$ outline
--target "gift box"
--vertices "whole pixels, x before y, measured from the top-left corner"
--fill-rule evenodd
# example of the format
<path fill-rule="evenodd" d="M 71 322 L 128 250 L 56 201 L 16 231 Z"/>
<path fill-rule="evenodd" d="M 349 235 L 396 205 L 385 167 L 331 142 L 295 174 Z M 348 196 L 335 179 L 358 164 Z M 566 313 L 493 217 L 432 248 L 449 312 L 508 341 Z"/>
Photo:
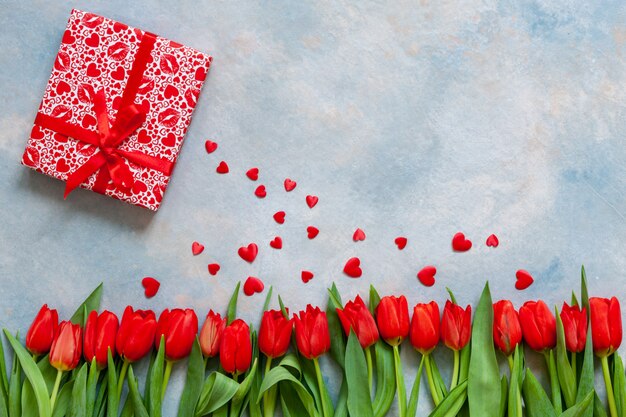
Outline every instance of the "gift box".
<path fill-rule="evenodd" d="M 57 56 L 22 159 L 23 164 L 42 173 L 66 182 L 65 197 L 78 186 L 156 211 L 162 200 L 212 58 L 196 50 L 145 31 L 87 12 L 72 10 Z"/>

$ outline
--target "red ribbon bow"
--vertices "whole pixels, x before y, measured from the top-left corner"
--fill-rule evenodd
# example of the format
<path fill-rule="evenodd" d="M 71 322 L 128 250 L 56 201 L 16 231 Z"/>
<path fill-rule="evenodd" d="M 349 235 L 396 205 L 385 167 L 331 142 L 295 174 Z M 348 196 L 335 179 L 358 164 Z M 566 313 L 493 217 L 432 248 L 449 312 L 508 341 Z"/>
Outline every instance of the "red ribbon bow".
<path fill-rule="evenodd" d="M 144 123 L 146 116 L 134 102 L 142 76 L 147 64 L 151 58 L 150 54 L 154 46 L 155 36 L 149 33 L 145 33 L 142 39 L 122 97 L 120 108 L 117 113 L 115 121 L 111 126 L 107 111 L 105 94 L 102 88 L 94 96 L 92 105 L 97 119 L 97 133 L 40 112 L 36 116 L 35 123 L 63 135 L 97 146 L 99 150 L 67 178 L 64 198 L 93 174 L 98 172 L 93 190 L 101 193 L 105 192 L 110 180 L 117 189 L 127 192 L 131 189 L 134 183 L 134 178 L 127 161 L 162 172 L 167 175 L 171 174 L 173 163 L 166 159 L 150 156 L 138 151 L 127 151 L 119 149 L 119 145 Z"/>

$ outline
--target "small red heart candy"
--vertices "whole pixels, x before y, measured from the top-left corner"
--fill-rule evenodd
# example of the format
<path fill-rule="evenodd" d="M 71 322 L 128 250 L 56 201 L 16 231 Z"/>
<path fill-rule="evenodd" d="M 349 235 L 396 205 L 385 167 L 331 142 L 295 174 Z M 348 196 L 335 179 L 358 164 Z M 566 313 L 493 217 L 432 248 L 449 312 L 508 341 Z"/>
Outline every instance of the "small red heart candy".
<path fill-rule="evenodd" d="M 218 272 L 220 269 L 220 265 L 216 263 L 210 263 L 212 264 L 208 264 L 208 270 L 211 275 L 215 276 Z"/>
<path fill-rule="evenodd" d="M 208 154 L 212 153 L 218 148 L 218 144 L 217 143 L 210 140 L 206 140 L 205 143 L 205 147 L 206 151 Z"/>
<path fill-rule="evenodd" d="M 491 234 L 487 239 L 486 241 L 486 245 L 490 247 L 498 247 L 499 243 L 499 239 L 498 238 L 495 234 Z"/>
<path fill-rule="evenodd" d="M 314 239 L 319 233 L 319 229 L 313 226 L 309 226 L 308 228 L 307 226 L 307 234 L 309 239 Z"/>
<path fill-rule="evenodd" d="M 255 243 L 251 243 L 246 247 L 240 247 L 238 251 L 239 256 L 244 260 L 250 263 L 252 263 L 255 259 L 258 253 L 258 247 Z"/>
<path fill-rule="evenodd" d="M 351 257 L 346 263 L 344 267 L 343 272 L 350 277 L 354 278 L 358 278 L 362 276 L 362 271 L 360 267 L 360 259 L 357 257 Z"/>
<path fill-rule="evenodd" d="M 357 242 L 358 241 L 364 241 L 366 237 L 366 236 L 363 230 L 359 228 L 357 228 L 354 233 L 353 236 L 353 241 Z"/>
<path fill-rule="evenodd" d="M 528 271 L 519 269 L 516 273 L 516 279 L 515 288 L 518 290 L 524 290 L 533 284 L 534 280 L 530 273 Z"/>
<path fill-rule="evenodd" d="M 408 241 L 406 237 L 397 237 L 394 241 L 399 250 L 401 250 L 405 248 L 407 244 Z"/>
<path fill-rule="evenodd" d="M 160 287 L 160 282 L 157 280 L 151 277 L 146 277 L 142 279 L 142 286 L 144 287 L 145 291 L 144 291 L 146 298 L 151 298 L 156 295 Z"/>
<path fill-rule="evenodd" d="M 289 192 L 296 188 L 297 183 L 294 181 L 288 178 L 287 177 L 284 181 L 284 187 L 287 192 Z"/>
<path fill-rule="evenodd" d="M 287 214 L 283 211 L 277 211 L 273 216 L 274 220 L 279 224 L 283 224 L 285 220 L 285 215 Z"/>
<path fill-rule="evenodd" d="M 251 276 L 249 276 L 245 282 L 243 288 L 244 295 L 251 296 L 255 293 L 261 293 L 264 289 L 264 283 L 258 278 Z"/>
<path fill-rule="evenodd" d="M 312 208 L 317 204 L 319 199 L 318 198 L 317 196 L 309 195 L 307 195 L 306 198 L 306 202 L 309 207 Z"/>
<path fill-rule="evenodd" d="M 270 246 L 275 249 L 281 249 L 282 247 L 282 239 L 278 236 L 277 236 L 270 242 Z"/>
<path fill-rule="evenodd" d="M 216 172 L 220 174 L 225 174 L 229 172 L 229 168 L 226 162 L 222 160 L 216 169 Z"/>
<path fill-rule="evenodd" d="M 192 253 L 194 256 L 198 255 L 203 252 L 204 248 L 204 245 L 203 245 L 198 242 L 194 241 L 192 244 Z"/>
<path fill-rule="evenodd" d="M 463 252 L 467 251 L 472 247 L 472 243 L 470 240 L 466 239 L 464 234 L 461 232 L 457 232 L 454 236 L 452 240 L 452 246 L 453 250 L 459 252 Z"/>
<path fill-rule="evenodd" d="M 308 283 L 312 278 L 313 280 L 314 274 L 311 272 L 306 270 L 301 272 L 301 278 L 304 283 Z"/>
<path fill-rule="evenodd" d="M 255 167 L 250 169 L 246 172 L 246 176 L 251 180 L 254 181 L 258 180 L 259 169 Z"/>
<path fill-rule="evenodd" d="M 266 190 L 264 185 L 259 185 L 256 189 L 254 193 L 258 198 L 265 198 L 267 194 Z"/>
<path fill-rule="evenodd" d="M 421 283 L 425 286 L 429 287 L 434 285 L 435 281 L 436 268 L 433 266 L 427 266 L 418 272 L 417 277 Z"/>

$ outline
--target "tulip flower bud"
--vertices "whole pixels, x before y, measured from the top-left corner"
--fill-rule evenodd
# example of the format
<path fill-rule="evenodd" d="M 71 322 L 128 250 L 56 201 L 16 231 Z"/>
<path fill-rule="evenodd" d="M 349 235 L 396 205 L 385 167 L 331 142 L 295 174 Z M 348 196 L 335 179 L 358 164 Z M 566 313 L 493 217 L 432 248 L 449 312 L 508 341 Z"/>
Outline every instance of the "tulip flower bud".
<path fill-rule="evenodd" d="M 566 346 L 568 351 L 573 352 L 583 352 L 586 343 L 588 322 L 586 309 L 583 306 L 582 310 L 577 306 L 570 306 L 564 302 L 560 315 L 563 324 Z"/>
<path fill-rule="evenodd" d="M 345 333 L 349 335 L 351 328 L 356 335 L 362 348 L 367 348 L 379 340 L 379 333 L 374 318 L 365 304 L 361 297 L 357 295 L 354 301 L 350 301 L 345 305 L 344 309 L 336 309 L 339 318 Z"/>
<path fill-rule="evenodd" d="M 414 308 L 410 329 L 410 341 L 414 348 L 424 355 L 429 354 L 438 344 L 440 337 L 440 324 L 439 307 L 435 301 L 432 301 L 427 304 L 419 303 Z"/>
<path fill-rule="evenodd" d="M 376 310 L 376 320 L 381 337 L 390 345 L 395 346 L 400 345 L 405 338 L 409 335 L 409 330 L 410 324 L 409 319 L 408 304 L 406 299 L 403 295 L 399 297 L 391 296 L 386 296 L 381 299 Z"/>
<path fill-rule="evenodd" d="M 314 308 L 309 304 L 304 312 L 300 310 L 299 315 L 294 315 L 296 342 L 298 349 L 302 355 L 309 359 L 314 359 L 324 354 L 330 350 L 330 335 L 326 313 L 321 311 L 319 307 Z"/>
<path fill-rule="evenodd" d="M 605 298 L 591 297 L 589 300 L 591 325 L 593 346 L 595 354 L 600 357 L 604 357 L 613 354 L 619 347 L 622 340 L 622 325 L 620 304 L 616 297 L 609 299 Z"/>
<path fill-rule="evenodd" d="M 62 321 L 59 325 L 58 332 L 53 342 L 50 350 L 49 361 L 53 367 L 60 371 L 68 371 L 74 369 L 78 364 L 81 356 L 82 346 L 82 330 L 80 326 L 69 321 Z"/>
<path fill-rule="evenodd" d="M 150 310 L 136 310 L 135 312 L 131 306 L 126 306 L 116 338 L 116 348 L 119 355 L 123 357 L 126 361 L 133 362 L 143 358 L 151 349 L 154 342 L 157 324 L 154 312 Z"/>
<path fill-rule="evenodd" d="M 210 310 L 206 317 L 204 324 L 200 332 L 199 341 L 204 356 L 208 358 L 216 356 L 219 352 L 220 343 L 223 331 L 226 325 L 226 318 L 222 318 L 221 315 Z"/>
<path fill-rule="evenodd" d="M 219 352 L 220 352 L 220 363 L 223 369 L 228 373 L 237 374 L 247 371 L 250 366 L 252 358 L 252 351 L 251 336 L 249 327 L 242 319 L 236 319 L 229 325 L 225 327 L 222 335 Z"/>
<path fill-rule="evenodd" d="M 99 368 L 103 368 L 107 366 L 108 358 L 108 352 L 109 348 L 114 358 L 115 354 L 115 344 L 119 322 L 117 317 L 114 313 L 105 310 L 99 315 L 95 310 L 90 312 L 85 327 L 83 347 L 85 360 L 91 363 L 94 357 Z"/>
<path fill-rule="evenodd" d="M 538 301 L 527 301 L 520 309 L 519 315 L 523 336 L 525 341 L 533 350 L 540 351 L 556 347 L 556 319 L 551 311 L 543 301 Z"/>
<path fill-rule="evenodd" d="M 33 321 L 26 335 L 26 347 L 33 355 L 40 355 L 48 353 L 50 349 L 58 329 L 58 315 L 56 310 L 48 308 L 47 304 L 44 304 Z"/>
<path fill-rule="evenodd" d="M 288 349 L 291 337 L 293 326 L 293 321 L 285 318 L 281 310 L 264 311 L 260 327 L 258 341 L 260 351 L 270 358 L 276 358 L 284 355 Z"/>
<path fill-rule="evenodd" d="M 161 314 L 158 322 L 155 337 L 155 345 L 158 350 L 161 339 L 164 335 L 165 347 L 165 357 L 171 361 L 175 361 L 187 357 L 190 353 L 198 331 L 198 320 L 195 312 L 191 309 L 165 309 Z"/>
<path fill-rule="evenodd" d="M 501 300 L 493 304 L 494 315 L 493 334 L 494 341 L 497 347 L 507 356 L 511 355 L 517 346 L 522 340 L 522 330 L 518 314 L 510 300 Z"/>
<path fill-rule="evenodd" d="M 461 307 L 453 303 L 448 300 L 445 305 L 441 325 L 441 338 L 445 345 L 449 348 L 457 351 L 462 349 L 469 342 L 471 331 L 471 306 L 468 304 L 465 310 Z"/>

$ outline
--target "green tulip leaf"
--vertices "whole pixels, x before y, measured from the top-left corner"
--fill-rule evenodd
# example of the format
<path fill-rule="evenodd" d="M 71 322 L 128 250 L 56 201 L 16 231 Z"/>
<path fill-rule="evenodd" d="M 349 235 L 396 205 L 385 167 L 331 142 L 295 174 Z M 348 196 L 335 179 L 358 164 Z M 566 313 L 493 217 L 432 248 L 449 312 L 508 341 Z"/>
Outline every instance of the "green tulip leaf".
<path fill-rule="evenodd" d="M 593 346 L 591 329 L 591 325 L 589 321 L 587 329 L 587 338 L 583 355 L 583 360 L 581 368 L 580 377 L 578 384 L 576 399 L 576 403 L 581 403 L 587 394 L 594 391 L 594 385 L 595 379 Z M 590 417 L 595 414 L 594 407 L 589 407 L 583 414 L 584 417 Z M 583 279 L 583 288 L 587 288 Z"/>
<path fill-rule="evenodd" d="M 95 404 L 96 398 L 97 385 L 100 373 L 96 361 L 94 356 L 89 367 L 89 371 L 86 386 L 86 404 L 85 415 L 88 417 L 92 417 Z"/>
<path fill-rule="evenodd" d="M 590 311 L 589 302 L 589 298 L 587 285 L 586 272 L 583 264 L 581 267 L 581 298 L 582 306 L 586 309 L 588 317 L 589 317 Z"/>
<path fill-rule="evenodd" d="M 132 401 L 130 397 L 131 396 L 127 396 L 124 402 L 120 416 L 121 417 L 133 417 L 134 415 L 134 409 Z"/>
<path fill-rule="evenodd" d="M 375 417 L 381 417 L 386 415 L 392 404 L 395 394 L 396 388 L 393 348 L 381 340 L 378 340 L 374 346 L 375 350 L 376 374 L 376 391 L 373 404 L 373 408 Z M 372 299 L 370 294 L 370 303 Z"/>
<path fill-rule="evenodd" d="M 40 417 L 50 417 L 52 412 L 48 390 L 44 379 L 40 370 L 33 359 L 23 346 L 5 329 L 4 332 L 15 353 L 19 360 L 21 366 L 33 389 Z"/>
<path fill-rule="evenodd" d="M 319 417 L 319 415 L 315 409 L 311 412 L 307 411 L 307 406 L 301 402 L 301 398 L 298 394 L 296 386 L 288 381 L 279 382 L 278 388 L 280 398 L 282 413 L 284 417 Z"/>
<path fill-rule="evenodd" d="M 14 355 L 13 360 L 10 381 L 9 379 L 8 402 L 8 410 L 10 416 L 20 416 L 21 412 L 22 382 L 21 368 L 19 360 L 17 355 Z"/>
<path fill-rule="evenodd" d="M 373 285 L 370 285 L 369 296 L 369 309 L 372 315 L 375 315 L 376 309 L 381 299 L 379 294 Z"/>
<path fill-rule="evenodd" d="M 602 402 L 595 391 L 594 392 L 593 417 L 608 417 L 606 412 L 603 407 Z"/>
<path fill-rule="evenodd" d="M 257 400 L 262 397 L 259 393 L 262 379 L 262 376 L 260 371 L 254 373 L 252 380 L 251 386 L 248 395 L 248 411 L 249 417 L 262 417 L 261 407 Z M 259 353 L 258 340 L 256 332 L 252 332 L 252 339 L 253 344 L 252 357 L 254 358 L 260 358 Z M 270 300 L 268 298 L 266 301 Z M 276 393 L 271 395 L 276 395 Z M 271 287 L 270 290 L 271 293 Z"/>
<path fill-rule="evenodd" d="M 498 415 L 501 417 L 505 417 L 507 415 L 508 403 L 508 381 L 506 375 L 503 375 L 501 379 L 500 384 L 501 389 L 500 391 L 501 395 Z"/>
<path fill-rule="evenodd" d="M 421 377 L 425 360 L 421 359 L 419 367 L 411 391 L 407 408 L 407 417 L 415 417 L 416 415 L 419 397 L 420 386 L 421 382 Z"/>
<path fill-rule="evenodd" d="M 0 336 L 0 397 L 0 401 L 6 406 L 8 402 L 9 380 L 7 375 L 7 371 L 5 359 L 4 348 L 2 341 Z M 2 407 L 0 404 L 0 416 L 2 416 Z"/>
<path fill-rule="evenodd" d="M 269 304 L 270 304 L 273 291 L 273 286 L 270 286 L 263 306 L 263 312 L 267 311 L 269 308 Z"/>
<path fill-rule="evenodd" d="M 461 350 L 460 359 L 459 382 L 461 382 L 468 379 L 470 362 L 471 344 L 471 339 L 470 342 Z"/>
<path fill-rule="evenodd" d="M 159 344 L 159 348 L 157 352 L 151 370 L 150 368 L 149 385 L 149 399 L 146 404 L 150 417 L 160 417 L 162 408 L 162 395 L 164 372 L 164 365 L 165 344 L 164 335 L 161 335 L 161 339 Z"/>
<path fill-rule="evenodd" d="M 300 364 L 296 355 L 292 353 L 289 353 L 282 358 L 279 365 L 286 368 L 292 369 L 296 377 L 300 379 L 302 372 Z"/>
<path fill-rule="evenodd" d="M 500 408 L 501 386 L 500 375 L 493 340 L 493 307 L 488 282 L 484 288 L 475 313 L 472 328 L 471 360 L 469 366 L 468 385 L 467 389 L 470 415 L 485 417 L 497 417 Z"/>
<path fill-rule="evenodd" d="M 99 388 L 97 391 L 97 395 L 94 403 L 92 415 L 94 417 L 100 417 L 100 416 L 104 417 L 106 409 L 106 397 L 108 393 L 108 374 L 101 379 Z"/>
<path fill-rule="evenodd" d="M 326 311 L 331 343 L 331 356 L 343 370 L 345 366 L 345 359 L 346 347 L 344 331 L 335 309 L 343 309 L 343 306 L 340 294 L 334 282 L 328 291 L 329 295 Z"/>
<path fill-rule="evenodd" d="M 522 360 L 520 354 L 520 347 L 519 345 L 515 347 L 513 362 L 513 368 L 511 373 L 510 384 L 508 392 L 508 417 L 523 417 L 522 411 L 521 392 L 521 388 L 520 384 L 522 369 Z"/>
<path fill-rule="evenodd" d="M 523 385 L 523 395 L 526 408 L 527 417 L 558 417 L 551 402 L 543 388 L 530 369 L 527 369 Z"/>
<path fill-rule="evenodd" d="M 433 355 L 430 355 L 427 364 L 424 366 L 430 366 L 432 374 L 435 387 L 438 397 L 442 399 L 448 395 L 448 390 L 442 378 L 434 357 Z"/>
<path fill-rule="evenodd" d="M 343 378 L 341 385 L 334 412 L 334 417 L 348 417 L 349 414 L 347 402 L 348 398 L 348 389 L 347 382 L 345 378 Z"/>
<path fill-rule="evenodd" d="M 223 374 L 217 372 L 213 372 L 208 376 L 203 385 L 198 405 L 195 411 L 195 416 L 198 417 L 213 413 L 229 402 L 238 390 L 239 386 L 237 382 Z"/>
<path fill-rule="evenodd" d="M 129 365 L 128 370 L 128 379 L 129 395 L 133 406 L 134 412 L 134 417 L 150 417 L 155 415 L 153 414 L 149 414 L 144 404 L 138 389 L 138 384 L 137 379 L 134 374 L 132 365 Z M 158 415 L 160 415 L 160 408 L 158 411 Z M 163 343 L 160 344 L 163 346 Z"/>
<path fill-rule="evenodd" d="M 235 320 L 237 316 L 237 305 L 239 292 L 241 283 L 238 282 L 232 295 L 229 301 L 227 309 L 227 324 L 231 324 Z"/>
<path fill-rule="evenodd" d="M 348 338 L 345 355 L 345 373 L 347 385 L 347 406 L 351 416 L 373 417 L 373 413 L 368 380 L 366 358 L 357 336 L 352 330 Z"/>
<path fill-rule="evenodd" d="M 181 397 L 178 410 L 178 417 L 193 417 L 195 409 L 199 399 L 203 381 L 204 380 L 205 366 L 201 348 L 197 336 L 194 342 L 192 348 L 188 361 L 186 380 L 184 388 Z"/>
<path fill-rule="evenodd" d="M 72 323 L 77 324 L 84 327 L 87 317 L 88 313 L 94 310 L 98 311 L 100 304 L 102 295 L 103 285 L 101 282 L 84 301 L 80 305 L 72 316 L 70 320 Z"/>
<path fill-rule="evenodd" d="M 87 417 L 86 411 L 87 405 L 86 406 L 87 400 L 86 386 L 87 380 L 87 370 L 88 366 L 85 362 L 81 367 L 73 384 L 71 404 L 69 412 L 69 417 Z"/>
<path fill-rule="evenodd" d="M 613 355 L 614 359 L 613 366 L 613 373 L 614 393 L 616 408 L 618 412 L 618 415 L 623 416 L 626 411 L 626 380 L 624 372 L 624 366 L 621 357 L 617 354 Z"/>
<path fill-rule="evenodd" d="M 585 398 L 579 403 L 568 409 L 562 413 L 559 417 L 580 417 L 584 416 L 587 410 L 592 409 L 591 405 L 593 400 L 593 393 L 589 392 Z"/>
<path fill-rule="evenodd" d="M 72 380 L 64 384 L 62 388 L 60 389 L 57 397 L 52 415 L 52 417 L 63 417 L 69 415 L 67 411 L 72 401 L 72 392 L 74 387 L 75 381 Z"/>
<path fill-rule="evenodd" d="M 252 386 L 253 381 L 257 370 L 257 359 L 255 358 L 251 368 L 248 373 L 244 379 L 240 384 L 232 398 L 230 408 L 231 408 L 230 415 L 235 417 L 239 417 L 245 408 L 245 403 L 248 394 Z"/>
<path fill-rule="evenodd" d="M 456 417 L 465 402 L 467 398 L 467 390 L 468 382 L 464 381 L 455 387 L 433 411 L 428 417 Z"/>
<path fill-rule="evenodd" d="M 114 360 L 113 359 L 111 349 L 108 349 L 107 360 L 107 403 L 106 407 L 108 417 L 117 417 L 119 404 L 119 399 L 117 395 L 118 387 L 118 377 Z M 119 383 L 123 384 L 123 380 Z"/>
<path fill-rule="evenodd" d="M 565 403 L 567 408 L 573 407 L 576 403 L 577 385 L 573 370 L 568 359 L 565 338 L 564 328 L 562 320 L 557 309 L 555 309 L 555 313 L 557 328 L 556 362 L 556 369 L 560 385 L 561 391 L 565 399 Z"/>
<path fill-rule="evenodd" d="M 293 390 L 295 395 L 299 398 L 302 405 L 310 415 L 314 415 L 316 412 L 314 400 L 303 384 L 284 367 L 280 365 L 270 370 L 263 379 L 259 392 L 258 402 L 260 402 L 263 394 L 278 384 L 282 387 L 285 385 L 290 385 Z"/>

